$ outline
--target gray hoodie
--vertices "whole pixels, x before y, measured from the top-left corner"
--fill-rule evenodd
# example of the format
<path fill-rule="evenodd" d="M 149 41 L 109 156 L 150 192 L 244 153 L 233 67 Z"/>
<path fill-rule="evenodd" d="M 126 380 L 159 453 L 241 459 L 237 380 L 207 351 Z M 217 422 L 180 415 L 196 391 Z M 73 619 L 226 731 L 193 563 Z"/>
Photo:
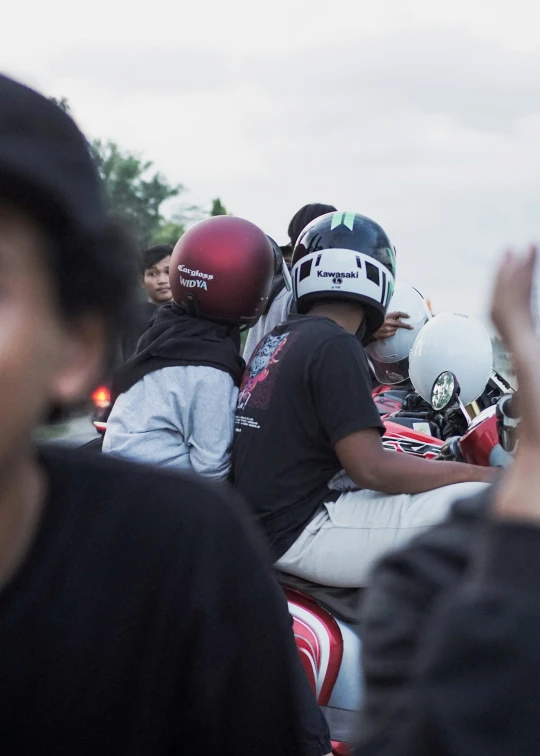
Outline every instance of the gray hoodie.
<path fill-rule="evenodd" d="M 234 419 L 238 390 L 231 376 L 222 370 L 205 366 L 170 366 L 150 373 L 118 397 L 109 418 L 102 451 L 138 462 L 191 471 L 215 480 L 226 479 L 230 469 L 230 459 L 234 428 Z"/>

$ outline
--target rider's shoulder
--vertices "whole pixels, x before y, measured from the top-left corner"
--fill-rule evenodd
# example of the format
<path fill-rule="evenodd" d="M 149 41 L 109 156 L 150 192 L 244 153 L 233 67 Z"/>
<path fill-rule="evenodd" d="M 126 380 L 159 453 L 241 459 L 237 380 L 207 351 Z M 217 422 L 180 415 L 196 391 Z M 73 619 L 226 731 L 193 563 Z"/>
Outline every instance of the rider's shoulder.
<path fill-rule="evenodd" d="M 334 351 L 352 351 L 356 353 L 363 353 L 363 348 L 357 336 L 347 331 L 341 326 L 331 319 L 326 317 L 308 316 L 296 316 L 302 318 L 306 324 L 305 330 L 311 334 L 311 338 L 317 343 L 317 348 L 322 349 L 328 348 Z"/>

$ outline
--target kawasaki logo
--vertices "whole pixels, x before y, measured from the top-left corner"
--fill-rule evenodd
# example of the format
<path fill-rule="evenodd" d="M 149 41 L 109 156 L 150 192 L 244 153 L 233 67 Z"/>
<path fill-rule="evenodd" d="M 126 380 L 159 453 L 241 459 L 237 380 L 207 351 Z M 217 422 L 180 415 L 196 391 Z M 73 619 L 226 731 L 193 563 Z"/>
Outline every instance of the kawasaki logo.
<path fill-rule="evenodd" d="M 318 271 L 317 273 L 318 277 L 329 278 L 358 278 L 359 276 L 358 272 L 349 272 L 345 273 L 341 272 L 334 272 Z"/>

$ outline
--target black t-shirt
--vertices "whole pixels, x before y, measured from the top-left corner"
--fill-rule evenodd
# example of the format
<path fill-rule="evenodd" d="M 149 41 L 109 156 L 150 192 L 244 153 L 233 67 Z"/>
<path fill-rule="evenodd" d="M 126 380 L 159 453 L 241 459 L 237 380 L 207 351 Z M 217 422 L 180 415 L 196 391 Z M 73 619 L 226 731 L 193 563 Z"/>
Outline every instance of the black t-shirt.
<path fill-rule="evenodd" d="M 253 754 L 324 754 L 316 740 L 324 728 L 320 721 L 313 722 L 311 741 L 304 740 L 314 707 L 302 686 L 308 685 L 296 652 L 284 595 L 257 554 L 257 548 L 227 496 L 194 479 L 160 472 L 77 450 L 45 449 L 42 458 L 49 480 L 49 495 L 35 541 L 21 568 L 0 594 L 0 751 L 4 756 L 38 754 L 64 756 L 188 754 L 194 756 Z"/>
<path fill-rule="evenodd" d="M 269 538 L 274 558 L 278 559 L 293 544 L 322 502 L 337 498 L 328 488 L 328 482 L 342 468 L 333 447 L 338 441 L 352 433 L 370 428 L 383 428 L 371 395 L 371 386 L 366 358 L 360 342 L 329 318 L 291 315 L 288 321 L 278 326 L 262 340 L 249 362 L 240 391 L 236 416 L 233 452 L 233 477 L 236 485 L 255 511 Z"/>

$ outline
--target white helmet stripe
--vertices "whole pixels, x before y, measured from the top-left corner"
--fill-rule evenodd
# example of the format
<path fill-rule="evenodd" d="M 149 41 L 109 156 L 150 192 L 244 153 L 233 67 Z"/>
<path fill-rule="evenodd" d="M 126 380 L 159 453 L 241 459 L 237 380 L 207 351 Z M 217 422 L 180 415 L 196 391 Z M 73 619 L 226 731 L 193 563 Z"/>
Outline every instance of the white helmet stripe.
<path fill-rule="evenodd" d="M 385 307 L 394 287 L 394 278 L 387 267 L 371 256 L 348 249 L 332 249 L 317 251 L 303 257 L 294 266 L 293 273 L 295 298 L 299 299 L 303 296 L 326 292 L 332 292 L 357 295 L 371 300 L 379 306 Z"/>

